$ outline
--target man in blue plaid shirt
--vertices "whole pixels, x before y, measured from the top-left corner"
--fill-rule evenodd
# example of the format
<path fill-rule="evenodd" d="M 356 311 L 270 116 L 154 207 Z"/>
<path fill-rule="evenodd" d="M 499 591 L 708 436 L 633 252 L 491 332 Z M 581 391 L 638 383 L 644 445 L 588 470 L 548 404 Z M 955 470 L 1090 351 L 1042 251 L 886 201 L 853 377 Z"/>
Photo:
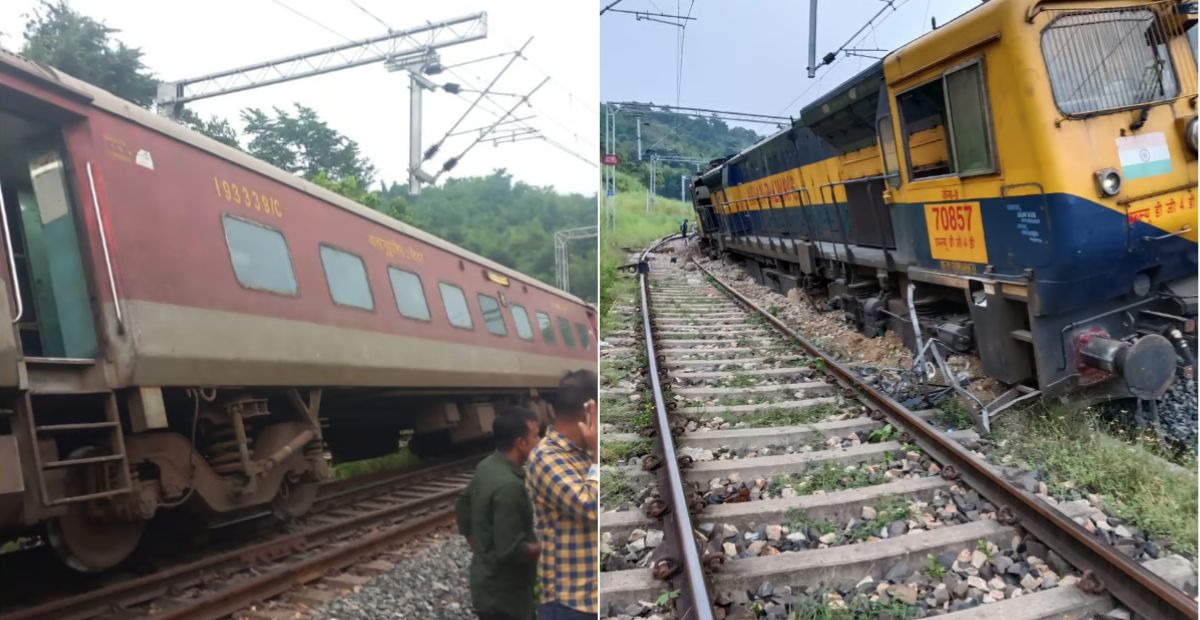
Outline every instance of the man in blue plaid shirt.
<path fill-rule="evenodd" d="M 542 548 L 539 564 L 541 585 L 539 620 L 576 620 L 597 617 L 598 511 L 598 424 L 596 412 L 597 375 L 588 369 L 569 373 L 560 381 L 555 400 L 555 420 L 545 437 L 531 453 L 526 464 L 526 486 L 534 508 L 537 534 Z"/>

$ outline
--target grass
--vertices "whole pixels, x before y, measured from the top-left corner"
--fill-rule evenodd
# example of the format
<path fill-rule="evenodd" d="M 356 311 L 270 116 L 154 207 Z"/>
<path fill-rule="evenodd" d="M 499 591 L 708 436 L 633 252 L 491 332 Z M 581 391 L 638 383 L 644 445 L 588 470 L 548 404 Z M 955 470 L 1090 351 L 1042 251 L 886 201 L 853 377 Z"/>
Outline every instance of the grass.
<path fill-rule="evenodd" d="M 694 219 L 694 211 L 689 203 L 656 196 L 654 213 L 645 213 L 645 187 L 636 180 L 626 174 L 618 174 L 616 199 L 617 225 L 615 231 L 601 229 L 600 284 L 600 312 L 602 331 L 607 331 L 609 310 L 615 301 L 636 298 L 636 277 L 620 271 L 618 267 L 630 263 L 630 258 L 624 248 L 643 248 L 655 239 L 678 230 L 682 218 Z"/>
<path fill-rule="evenodd" d="M 373 458 L 356 461 L 340 463 L 331 467 L 331 480 L 347 479 L 380 471 L 412 468 L 420 463 L 420 459 L 406 448 L 395 453 Z"/>
<path fill-rule="evenodd" d="M 632 441 L 603 441 L 600 448 L 600 458 L 603 463 L 613 463 L 619 461 L 623 461 L 633 456 L 641 456 L 647 454 L 651 451 L 653 444 L 650 439 L 646 438 Z"/>
<path fill-rule="evenodd" d="M 633 505 L 636 490 L 635 486 L 625 474 L 619 470 L 609 467 L 602 467 L 600 474 L 600 504 L 607 509 L 615 509 Z"/>
<path fill-rule="evenodd" d="M 972 415 L 961 402 L 957 396 L 952 396 L 942 401 L 938 406 L 939 414 L 937 418 L 939 422 L 955 429 L 967 429 L 975 427 L 975 421 Z"/>
<path fill-rule="evenodd" d="M 1042 469 L 1053 496 L 1064 497 L 1070 489 L 1102 495 L 1106 505 L 1133 526 L 1152 536 L 1166 540 L 1171 547 L 1192 556 L 1196 554 L 1197 510 L 1197 464 L 1193 455 L 1179 468 L 1169 466 L 1157 453 L 1158 447 L 1152 440 L 1130 436 L 1105 426 L 1089 410 L 1070 410 L 1060 406 L 1037 405 L 1001 418 L 993 429 L 997 442 L 996 457 L 1029 469 Z"/>
<path fill-rule="evenodd" d="M 820 422 L 839 412 L 837 406 L 832 403 L 820 403 L 797 409 L 774 409 L 758 412 L 738 413 L 736 419 L 725 418 L 727 422 L 745 422 L 748 427 L 795 426 Z"/>
<path fill-rule="evenodd" d="M 876 620 L 886 615 L 894 620 L 905 620 L 918 617 L 918 608 L 893 599 L 885 604 L 878 601 L 871 601 L 867 595 L 860 594 L 846 601 L 846 608 L 830 608 L 824 601 L 822 596 L 797 596 L 792 613 L 788 620 Z"/>
<path fill-rule="evenodd" d="M 839 533 L 839 541 L 851 540 L 861 542 L 865 541 L 895 521 L 907 518 L 909 513 L 907 499 L 900 497 L 891 497 L 875 503 L 876 517 L 868 521 L 859 520 L 857 525 L 849 532 L 845 532 L 845 527 L 826 519 L 813 519 L 806 516 L 803 512 L 794 510 L 788 513 L 790 527 L 794 532 L 801 528 L 812 528 L 818 530 L 822 535 L 834 532 Z"/>
<path fill-rule="evenodd" d="M 862 487 L 884 483 L 882 472 L 885 466 L 882 462 L 877 468 L 877 473 L 868 472 L 866 463 L 849 471 L 845 470 L 846 465 L 830 462 L 824 462 L 800 474 L 781 474 L 772 477 L 768 484 L 768 490 L 773 495 L 778 495 L 784 486 L 791 485 L 798 495 L 807 495 L 819 490 L 828 492 Z"/>

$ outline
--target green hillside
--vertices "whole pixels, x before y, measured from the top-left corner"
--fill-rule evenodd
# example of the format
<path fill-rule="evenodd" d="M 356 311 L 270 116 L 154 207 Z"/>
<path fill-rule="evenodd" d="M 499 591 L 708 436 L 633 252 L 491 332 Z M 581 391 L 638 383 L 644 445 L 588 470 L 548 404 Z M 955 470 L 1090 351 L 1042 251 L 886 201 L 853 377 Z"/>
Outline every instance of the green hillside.
<path fill-rule="evenodd" d="M 718 119 L 707 117 L 700 117 L 655 110 L 649 112 L 620 111 L 616 118 L 616 152 L 620 157 L 619 170 L 648 187 L 649 181 L 649 159 L 646 152 L 651 150 L 663 155 L 700 159 L 705 161 L 734 154 L 763 137 L 749 129 L 731 126 Z M 660 162 L 657 175 L 659 180 L 656 193 L 663 197 L 680 198 L 680 175 L 694 175 L 696 169 L 695 164 Z M 640 121 L 643 160 L 638 161 L 637 125 Z M 600 134 L 603 146 L 604 117 L 600 117 Z"/>
<path fill-rule="evenodd" d="M 613 234 L 602 228 L 601 260 L 600 274 L 601 318 L 603 322 L 613 301 L 618 298 L 629 298 L 637 281 L 628 274 L 620 272 L 619 267 L 631 262 L 629 249 L 641 249 L 657 238 L 678 231 L 682 219 L 694 220 L 691 204 L 663 197 L 656 198 L 654 213 L 646 213 L 646 188 L 629 175 L 619 172 L 617 180 L 617 228 Z"/>

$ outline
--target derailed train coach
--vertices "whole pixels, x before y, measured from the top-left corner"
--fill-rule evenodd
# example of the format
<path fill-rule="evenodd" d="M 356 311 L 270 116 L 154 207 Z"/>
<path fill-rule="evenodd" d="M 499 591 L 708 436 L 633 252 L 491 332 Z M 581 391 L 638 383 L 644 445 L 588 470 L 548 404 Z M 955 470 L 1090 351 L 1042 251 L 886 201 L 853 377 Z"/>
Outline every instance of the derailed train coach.
<path fill-rule="evenodd" d="M 565 371 L 595 366 L 596 314 L 586 302 L 336 195 L 45 66 L 0 52 L 0 190 L 5 260 L 0 288 L 0 347 L 0 538 L 42 532 L 67 563 L 80 570 L 100 570 L 117 564 L 136 547 L 146 522 L 167 506 L 214 516 L 270 507 L 283 517 L 305 512 L 328 469 L 326 450 L 342 461 L 396 452 L 402 428 L 413 430 L 412 448 L 429 454 L 488 435 L 497 408 L 519 402 L 547 415 L 553 389 Z"/>
<path fill-rule="evenodd" d="M 798 287 L 827 295 L 848 322 L 869 337 L 895 331 L 911 349 L 932 340 L 945 350 L 978 356 L 985 374 L 1025 392 L 1153 399 L 1165 393 L 1178 373 L 1190 377 L 1194 364 L 1197 273 L 1197 177 L 1196 2 L 990 0 L 895 51 L 804 108 L 794 125 L 727 159 L 714 161 L 691 187 L 701 235 L 711 250 L 742 257 L 757 280 L 782 292 Z"/>

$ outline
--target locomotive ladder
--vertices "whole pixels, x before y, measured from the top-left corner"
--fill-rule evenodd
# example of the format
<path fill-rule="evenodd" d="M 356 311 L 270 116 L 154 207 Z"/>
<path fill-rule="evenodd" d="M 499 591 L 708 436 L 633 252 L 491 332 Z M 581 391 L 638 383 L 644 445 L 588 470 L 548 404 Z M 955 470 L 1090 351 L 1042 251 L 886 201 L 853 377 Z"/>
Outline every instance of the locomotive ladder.
<path fill-rule="evenodd" d="M 108 392 L 80 395 L 84 398 L 103 397 L 103 419 L 96 421 L 39 424 L 32 400 L 39 395 L 26 392 L 19 398 L 17 417 L 25 423 L 31 444 L 36 474 L 42 501 L 45 506 L 55 506 L 109 497 L 129 492 L 132 487 L 128 463 L 115 394 Z M 107 454 L 88 454 L 65 458 L 57 455 L 53 461 L 43 461 L 42 443 L 49 442 L 57 448 L 56 437 L 74 433 L 103 431 L 108 430 Z M 48 479 L 58 470 L 68 470 L 61 478 L 61 494 L 52 494 Z M 92 485 L 82 484 L 72 489 L 72 480 L 91 481 Z M 83 475 L 83 468 L 90 468 L 96 474 L 88 476 Z M 101 450 L 103 445 L 92 445 Z"/>

